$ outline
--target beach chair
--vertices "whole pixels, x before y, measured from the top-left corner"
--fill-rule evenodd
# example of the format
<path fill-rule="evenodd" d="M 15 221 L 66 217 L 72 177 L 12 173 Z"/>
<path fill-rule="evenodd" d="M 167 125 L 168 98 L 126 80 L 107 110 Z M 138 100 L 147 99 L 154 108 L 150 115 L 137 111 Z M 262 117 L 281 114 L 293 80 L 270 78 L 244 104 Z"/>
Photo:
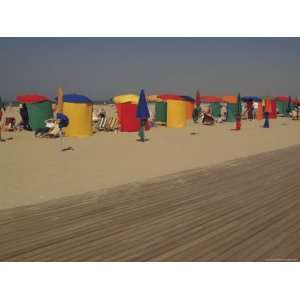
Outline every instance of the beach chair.
<path fill-rule="evenodd" d="M 119 123 L 118 118 L 114 117 L 109 117 L 111 118 L 108 118 L 106 123 L 105 126 L 105 131 L 113 132 L 117 133 L 119 130 Z"/>
<path fill-rule="evenodd" d="M 106 124 L 107 122 L 107 118 L 105 117 L 106 118 L 101 118 L 99 119 L 97 124 L 96 127 L 98 130 L 99 131 L 104 131 L 105 129 Z"/>
<path fill-rule="evenodd" d="M 15 131 L 17 129 L 16 126 L 16 119 L 13 117 L 6 117 L 4 126 L 4 130 L 7 131 Z"/>

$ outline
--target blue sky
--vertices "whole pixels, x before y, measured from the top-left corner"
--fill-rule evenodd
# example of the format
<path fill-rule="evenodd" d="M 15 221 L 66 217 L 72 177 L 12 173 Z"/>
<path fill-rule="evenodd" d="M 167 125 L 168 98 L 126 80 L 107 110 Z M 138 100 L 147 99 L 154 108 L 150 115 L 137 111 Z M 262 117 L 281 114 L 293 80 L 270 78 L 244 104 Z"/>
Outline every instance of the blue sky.
<path fill-rule="evenodd" d="M 66 92 L 84 94 L 95 100 L 105 100 L 122 93 L 138 93 L 140 89 L 144 87 L 146 94 L 167 93 L 176 93 L 194 96 L 198 87 L 203 95 L 236 95 L 239 91 L 243 95 L 283 95 L 300 96 L 300 89 L 298 75 L 300 68 L 300 38 L 0 38 L 0 95 L 6 100 L 13 100 L 16 95 L 26 93 L 41 93 L 51 97 L 55 96 L 57 88 L 62 86 Z"/>

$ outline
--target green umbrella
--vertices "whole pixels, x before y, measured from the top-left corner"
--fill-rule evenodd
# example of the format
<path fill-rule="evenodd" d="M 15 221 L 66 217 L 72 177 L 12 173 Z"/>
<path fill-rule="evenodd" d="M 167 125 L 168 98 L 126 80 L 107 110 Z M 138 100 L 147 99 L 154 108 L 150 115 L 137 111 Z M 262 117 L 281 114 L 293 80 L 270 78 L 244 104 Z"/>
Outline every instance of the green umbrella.
<path fill-rule="evenodd" d="M 239 92 L 237 99 L 237 113 L 241 114 L 242 112 L 242 103 L 240 94 Z"/>

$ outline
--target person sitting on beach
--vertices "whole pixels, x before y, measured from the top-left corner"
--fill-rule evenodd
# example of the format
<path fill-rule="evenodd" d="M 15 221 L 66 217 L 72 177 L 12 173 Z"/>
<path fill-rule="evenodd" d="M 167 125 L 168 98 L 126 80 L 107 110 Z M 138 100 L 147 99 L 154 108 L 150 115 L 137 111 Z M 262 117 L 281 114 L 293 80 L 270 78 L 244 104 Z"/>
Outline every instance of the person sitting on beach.
<path fill-rule="evenodd" d="M 227 107 L 225 103 L 221 106 L 221 118 L 222 122 L 225 121 L 226 121 L 227 117 Z"/>
<path fill-rule="evenodd" d="M 214 123 L 214 119 L 210 113 L 208 113 L 204 112 L 202 122 L 203 125 L 213 125 Z"/>
<path fill-rule="evenodd" d="M 54 119 L 49 119 L 45 121 L 45 127 L 40 128 L 35 131 L 35 136 L 37 137 L 41 137 L 46 134 L 52 129 L 54 128 L 58 121 Z"/>
<path fill-rule="evenodd" d="M 101 120 L 101 118 L 106 118 L 106 112 L 103 107 L 102 109 L 101 107 L 100 114 L 99 112 L 98 116 Z"/>
<path fill-rule="evenodd" d="M 99 113 L 97 109 L 93 109 L 92 117 L 92 121 L 95 122 L 97 122 L 99 118 Z"/>

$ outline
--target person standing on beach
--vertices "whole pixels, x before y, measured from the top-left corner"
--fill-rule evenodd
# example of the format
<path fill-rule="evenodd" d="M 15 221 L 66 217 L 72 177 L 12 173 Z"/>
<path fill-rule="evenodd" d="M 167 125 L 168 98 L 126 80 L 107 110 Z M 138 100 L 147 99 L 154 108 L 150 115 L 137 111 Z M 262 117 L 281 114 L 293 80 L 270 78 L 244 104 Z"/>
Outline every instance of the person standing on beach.
<path fill-rule="evenodd" d="M 265 120 L 264 123 L 263 128 L 269 128 L 269 112 L 268 111 L 264 111 L 264 116 Z"/>
<path fill-rule="evenodd" d="M 5 106 L 3 102 L 2 104 L 2 100 L 0 96 L 0 142 L 5 142 L 4 138 L 3 140 L 2 137 L 2 118 L 5 111 Z"/>
<path fill-rule="evenodd" d="M 256 120 L 256 117 L 258 109 L 258 102 L 253 102 L 253 120 Z"/>

